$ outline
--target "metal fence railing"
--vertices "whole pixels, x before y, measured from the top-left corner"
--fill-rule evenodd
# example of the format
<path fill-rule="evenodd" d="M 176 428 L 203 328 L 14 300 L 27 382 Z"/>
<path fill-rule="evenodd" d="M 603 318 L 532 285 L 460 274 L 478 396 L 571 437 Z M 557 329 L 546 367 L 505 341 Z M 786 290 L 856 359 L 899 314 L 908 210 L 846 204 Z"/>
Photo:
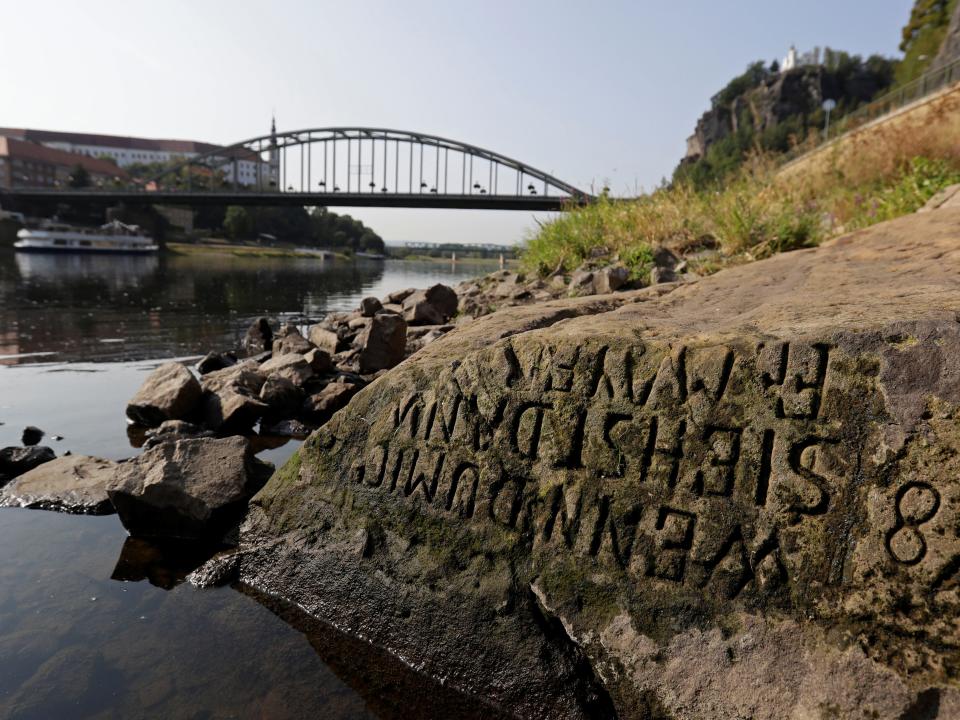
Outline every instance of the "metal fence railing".
<path fill-rule="evenodd" d="M 838 137 L 889 114 L 902 107 L 908 105 L 960 81 L 960 57 L 942 67 L 929 71 L 920 77 L 889 92 L 877 99 L 830 123 L 828 131 L 821 133 L 819 142 L 812 147 L 807 143 L 803 143 L 787 155 L 790 160 L 796 159 Z"/>

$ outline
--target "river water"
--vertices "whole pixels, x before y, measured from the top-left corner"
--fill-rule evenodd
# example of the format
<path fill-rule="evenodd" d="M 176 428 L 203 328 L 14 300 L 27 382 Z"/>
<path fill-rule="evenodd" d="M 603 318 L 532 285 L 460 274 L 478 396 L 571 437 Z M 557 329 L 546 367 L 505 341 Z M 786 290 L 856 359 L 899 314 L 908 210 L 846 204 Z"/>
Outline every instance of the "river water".
<path fill-rule="evenodd" d="M 482 717 L 482 711 L 440 686 L 421 679 L 392 658 L 242 587 L 199 590 L 178 581 L 193 567 L 191 558 L 168 556 L 162 549 L 129 539 L 116 517 L 82 517 L 34 510 L 0 509 L 0 718 L 351 718 Z M 48 434 L 42 442 L 56 451 L 123 459 L 139 452 L 127 435 L 123 408 L 149 371 L 166 359 L 196 357 L 211 349 L 231 349 L 258 315 L 305 324 L 329 311 L 354 309 L 362 297 L 441 282 L 449 284 L 492 270 L 493 266 L 367 261 L 362 262 L 198 256 L 131 257 L 27 256 L 0 249 L 0 446 L 19 445 L 23 427 L 35 424 Z M 295 449 L 295 442 L 259 454 L 279 466 Z"/>

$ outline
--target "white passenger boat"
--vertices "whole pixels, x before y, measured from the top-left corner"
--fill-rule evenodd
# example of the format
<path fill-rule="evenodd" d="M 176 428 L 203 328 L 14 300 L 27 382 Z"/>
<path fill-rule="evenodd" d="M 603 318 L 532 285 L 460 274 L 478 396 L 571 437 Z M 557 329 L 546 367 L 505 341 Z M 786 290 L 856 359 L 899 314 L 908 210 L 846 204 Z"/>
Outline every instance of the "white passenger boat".
<path fill-rule="evenodd" d="M 146 254 L 158 252 L 158 247 L 150 237 L 141 231 L 138 226 L 125 224 L 115 220 L 98 228 L 85 228 L 50 222 L 38 228 L 24 228 L 17 233 L 18 241 L 14 243 L 14 248 L 21 252 L 68 253 L 102 253 Z"/>

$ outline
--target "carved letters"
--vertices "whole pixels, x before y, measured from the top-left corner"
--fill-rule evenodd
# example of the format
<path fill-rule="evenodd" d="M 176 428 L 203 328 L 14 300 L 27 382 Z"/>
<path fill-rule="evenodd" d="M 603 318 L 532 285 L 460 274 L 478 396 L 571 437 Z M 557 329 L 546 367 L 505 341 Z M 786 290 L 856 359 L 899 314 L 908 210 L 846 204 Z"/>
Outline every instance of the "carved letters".
<path fill-rule="evenodd" d="M 789 574 L 778 531 L 830 511 L 830 483 L 821 457 L 835 445 L 824 409 L 832 349 L 825 344 L 775 343 L 762 345 L 752 354 L 726 347 L 654 349 L 637 344 L 619 348 L 525 346 L 521 351 L 506 341 L 492 351 L 505 368 L 499 388 L 478 382 L 479 371 L 463 366 L 437 391 L 407 395 L 394 406 L 390 435 L 368 439 L 368 450 L 353 474 L 356 485 L 396 496 L 453 520 L 495 523 L 523 534 L 538 548 L 552 548 L 612 564 L 635 578 L 714 589 L 723 596 L 735 597 L 750 585 L 763 592 L 781 585 Z M 926 549 L 919 527 L 936 513 L 939 499 L 932 487 L 915 483 L 898 492 L 895 527 L 885 537 L 889 553 L 902 564 L 918 563 Z"/>

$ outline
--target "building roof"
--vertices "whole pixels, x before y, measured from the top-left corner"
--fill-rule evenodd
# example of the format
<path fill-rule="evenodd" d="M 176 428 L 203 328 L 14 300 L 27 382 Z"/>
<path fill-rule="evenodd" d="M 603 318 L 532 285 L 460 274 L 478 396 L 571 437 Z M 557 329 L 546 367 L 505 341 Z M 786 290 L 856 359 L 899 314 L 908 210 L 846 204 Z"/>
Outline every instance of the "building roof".
<path fill-rule="evenodd" d="M 224 146 L 203 142 L 190 140 L 160 139 L 42 130 L 23 128 L 0 128 L 0 135 L 41 143 L 60 142 L 91 146 L 133 150 L 144 150 L 166 152 L 178 154 L 194 153 L 201 154 L 217 150 Z M 242 148 L 234 151 L 239 159 L 256 160 L 257 154 Z"/>
<path fill-rule="evenodd" d="M 0 157 L 16 158 L 70 167 L 80 164 L 90 173 L 127 178 L 129 174 L 110 161 L 55 149 L 33 142 L 8 136 L 0 135 Z"/>

